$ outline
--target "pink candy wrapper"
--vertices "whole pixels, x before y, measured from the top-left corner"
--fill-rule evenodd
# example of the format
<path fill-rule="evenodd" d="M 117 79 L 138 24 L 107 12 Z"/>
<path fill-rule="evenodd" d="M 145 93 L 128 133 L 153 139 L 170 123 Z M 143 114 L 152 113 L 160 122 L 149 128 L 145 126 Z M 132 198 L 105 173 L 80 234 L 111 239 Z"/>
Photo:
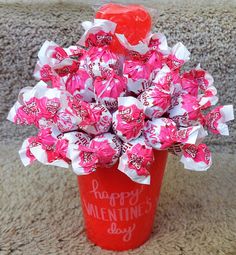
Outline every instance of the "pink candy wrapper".
<path fill-rule="evenodd" d="M 37 136 L 31 137 L 25 140 L 19 152 L 21 160 L 25 166 L 33 163 L 36 159 L 40 162 L 46 165 L 51 165 L 68 168 L 70 162 L 69 158 L 69 147 L 72 147 L 76 145 L 83 145 L 85 146 L 89 144 L 90 139 L 88 135 L 81 132 L 71 132 L 63 134 L 55 128 L 51 129 L 53 130 L 48 129 L 44 129 L 39 132 Z"/>
<path fill-rule="evenodd" d="M 151 75 L 152 69 L 149 63 L 145 64 L 149 57 L 149 53 L 148 55 L 149 48 L 147 44 L 145 43 L 141 43 L 141 42 L 137 45 L 130 45 L 124 35 L 116 34 L 117 37 L 121 43 L 129 52 L 130 59 L 125 60 L 123 64 L 123 76 L 128 79 L 127 80 L 127 90 L 130 92 L 135 93 L 133 94 L 138 95 L 146 89 L 151 85 L 150 77 Z"/>
<path fill-rule="evenodd" d="M 118 169 L 129 177 L 129 178 L 138 183 L 145 184 L 150 184 L 150 175 L 148 171 L 149 168 L 154 160 L 153 152 L 151 147 L 147 145 L 144 139 L 142 136 L 128 143 L 124 143 L 122 149 L 123 152 L 119 162 Z"/>
<path fill-rule="evenodd" d="M 167 40 L 165 35 L 161 33 L 154 33 L 149 35 L 148 35 L 146 39 L 149 49 L 159 52 L 164 55 L 168 55 L 170 52 L 170 50 L 168 46 Z"/>
<path fill-rule="evenodd" d="M 53 135 L 50 129 L 42 129 L 36 137 L 31 137 L 25 140 L 19 152 L 22 161 L 24 165 L 27 165 L 33 163 L 35 159 L 42 163 L 46 165 L 52 165 L 61 167 L 68 168 L 69 159 L 66 157 L 68 146 L 68 140 L 64 139 L 59 139 Z"/>
<path fill-rule="evenodd" d="M 229 132 L 228 127 L 226 123 L 227 122 L 234 119 L 233 105 L 226 105 L 224 106 L 219 106 L 214 109 L 211 111 L 204 117 L 203 124 L 210 132 L 214 134 L 229 135 Z"/>
<path fill-rule="evenodd" d="M 112 117 L 110 113 L 106 108 L 106 107 L 100 104 L 92 103 L 85 103 L 87 102 L 77 100 L 74 98 L 73 100 L 69 102 L 69 108 L 70 108 L 73 115 L 77 117 L 78 125 L 79 128 L 89 134 L 97 135 L 100 134 L 107 132 L 110 128 L 112 121 Z"/>
<path fill-rule="evenodd" d="M 66 90 L 72 95 L 78 99 L 87 102 L 92 102 L 95 98 L 93 81 L 92 77 L 88 74 L 88 72 L 82 69 L 78 69 L 75 73 L 73 73 L 67 77 L 66 78 L 64 82 L 65 84 Z"/>
<path fill-rule="evenodd" d="M 184 72 L 181 76 L 181 82 L 182 90 L 193 96 L 198 96 L 199 90 L 205 91 L 208 88 L 212 86 L 214 81 L 212 76 L 207 72 L 205 70 L 201 69 L 200 64 L 194 69 L 188 72 Z"/>
<path fill-rule="evenodd" d="M 75 72 L 78 68 L 79 64 L 79 61 L 71 58 L 69 54 L 67 54 L 67 50 L 65 50 L 53 42 L 45 41 L 40 50 L 38 54 L 39 59 L 37 63 L 35 68 L 34 75 L 36 79 L 40 80 L 40 79 L 46 82 L 51 83 L 52 87 L 60 88 L 64 88 L 64 83 L 61 77 L 67 76 L 71 73 Z M 81 49 L 81 55 L 84 55 L 84 50 Z"/>
<path fill-rule="evenodd" d="M 204 144 L 199 144 L 198 146 L 191 144 L 185 144 L 182 149 L 182 154 L 183 152 L 180 162 L 182 162 L 183 163 L 185 168 L 189 170 L 202 171 L 206 171 L 212 164 L 212 160 L 210 151 L 206 145 Z"/>
<path fill-rule="evenodd" d="M 116 24 L 110 21 L 101 19 L 94 19 L 94 23 L 87 21 L 83 22 L 82 25 L 84 27 L 85 31 L 84 35 L 81 38 L 78 43 L 81 45 L 89 48 L 88 52 L 84 56 L 81 64 L 81 68 L 84 68 L 92 77 L 103 76 L 103 74 L 108 73 L 112 71 L 112 68 L 118 72 L 119 67 L 118 58 L 115 54 L 110 51 L 109 46 L 113 39 L 116 26 Z"/>
<path fill-rule="evenodd" d="M 106 133 L 92 139 L 87 146 L 81 146 L 81 145 L 70 148 L 70 156 L 72 163 L 73 170 L 76 174 L 81 175 L 88 174 L 96 170 L 97 167 L 109 167 L 115 164 L 120 156 L 121 148 L 121 143 L 119 139 L 114 135 L 110 133 Z"/>
<path fill-rule="evenodd" d="M 89 74 L 90 76 L 94 78 L 98 76 L 102 76 L 107 75 L 115 71 L 118 73 L 119 67 L 119 63 L 118 58 L 115 54 L 110 51 L 109 47 L 105 45 L 106 46 L 100 47 L 91 47 L 86 54 L 81 62 L 81 68 L 85 69 Z"/>
<path fill-rule="evenodd" d="M 158 118 L 160 119 L 155 119 L 151 121 L 146 122 L 144 127 L 143 134 L 148 145 L 149 145 L 155 149 L 160 150 L 166 149 L 171 146 L 176 142 L 195 144 L 197 140 L 199 133 L 202 128 L 202 126 L 196 126 L 192 127 L 184 128 L 178 130 L 176 125 L 175 122 L 170 119 L 164 118 Z"/>
<path fill-rule="evenodd" d="M 185 127 L 197 124 L 199 119 L 200 117 L 201 119 L 201 111 L 199 103 L 199 101 L 196 97 L 189 94 L 181 94 L 180 96 L 175 98 L 175 102 L 173 99 L 172 101 L 172 105 L 168 111 L 168 117 L 172 119 L 178 126 L 181 126 Z"/>
<path fill-rule="evenodd" d="M 57 112 L 61 107 L 61 103 L 62 91 L 55 88 L 48 88 L 46 83 L 40 80 L 35 87 L 28 87 L 24 88 L 20 91 L 18 100 L 11 109 L 8 115 L 7 119 L 17 124 L 26 125 L 34 125 L 37 127 L 44 127 L 44 125 L 39 125 L 45 120 L 51 120 L 55 117 Z"/>
<path fill-rule="evenodd" d="M 118 109 L 113 115 L 113 130 L 122 141 L 128 142 L 139 137 L 141 134 L 142 130 L 144 126 L 144 118 L 145 120 L 143 107 L 140 101 L 132 97 L 122 97 L 118 98 Z"/>
<path fill-rule="evenodd" d="M 117 110 L 118 106 L 118 98 L 124 96 L 125 96 L 126 90 L 126 80 L 113 72 L 111 75 L 107 75 L 104 77 L 97 77 L 94 82 L 94 87 L 96 96 L 96 100 L 100 103 L 104 104 L 107 108 L 107 109 L 112 111 Z"/>
<path fill-rule="evenodd" d="M 153 82 L 153 85 L 142 93 L 139 98 L 142 103 L 144 107 L 145 115 L 150 118 L 156 118 L 160 117 L 167 111 L 171 104 L 171 98 L 173 89 L 168 78 L 168 76 L 170 73 L 170 69 L 166 66 L 164 66 L 160 71 Z"/>

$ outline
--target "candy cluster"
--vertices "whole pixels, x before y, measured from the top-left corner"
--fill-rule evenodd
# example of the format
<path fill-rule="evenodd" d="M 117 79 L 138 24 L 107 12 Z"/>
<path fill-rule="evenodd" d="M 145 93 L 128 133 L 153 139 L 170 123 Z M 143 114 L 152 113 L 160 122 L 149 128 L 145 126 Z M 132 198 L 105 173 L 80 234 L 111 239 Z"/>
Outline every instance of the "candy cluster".
<path fill-rule="evenodd" d="M 137 45 L 130 45 L 124 35 L 115 33 L 116 24 L 108 20 L 96 19 L 92 22 L 82 22 L 85 32 L 75 47 L 63 48 L 52 42 L 46 41 L 40 49 L 34 75 L 38 82 L 35 87 L 26 87 L 21 90 L 17 101 L 9 113 L 8 119 L 16 124 L 27 125 L 34 125 L 39 129 L 38 134 L 25 140 L 19 152 L 24 165 L 28 165 L 37 160 L 44 164 L 67 167 L 71 164 L 75 173 L 81 175 L 91 173 L 99 167 L 110 167 L 119 161 L 118 169 L 138 183 L 149 184 L 150 178 L 149 169 L 154 159 L 153 150 L 167 150 L 181 156 L 181 161 L 187 169 L 199 171 L 207 170 L 212 164 L 211 154 L 207 146 L 202 143 L 208 131 L 214 134 L 228 135 L 228 128 L 226 122 L 233 119 L 233 107 L 229 105 L 209 109 L 218 102 L 212 76 L 199 65 L 190 71 L 182 72 L 181 68 L 189 59 L 190 53 L 182 43 L 178 43 L 173 47 L 169 49 L 165 35 L 158 33 L 149 34 L 144 40 Z M 118 38 L 125 50 L 123 55 L 118 55 L 111 51 L 110 44 L 114 38 Z"/>

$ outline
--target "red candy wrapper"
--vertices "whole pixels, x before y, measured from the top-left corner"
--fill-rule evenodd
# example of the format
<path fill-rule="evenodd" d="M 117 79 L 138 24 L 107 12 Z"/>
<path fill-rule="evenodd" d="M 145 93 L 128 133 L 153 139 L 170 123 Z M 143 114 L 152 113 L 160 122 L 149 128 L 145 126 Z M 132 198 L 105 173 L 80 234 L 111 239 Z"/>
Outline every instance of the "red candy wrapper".
<path fill-rule="evenodd" d="M 106 133 L 93 138 L 87 146 L 83 146 L 79 145 L 72 148 L 70 148 L 70 156 L 72 163 L 73 170 L 76 174 L 81 175 L 88 174 L 96 170 L 97 167 L 109 167 L 115 164 L 120 156 L 121 148 L 121 143 L 119 139 L 114 135 L 110 133 Z"/>
<path fill-rule="evenodd" d="M 123 152 L 119 162 L 118 169 L 129 177 L 129 178 L 138 183 L 145 184 L 150 184 L 150 175 L 148 171 L 149 168 L 154 160 L 153 151 L 152 153 L 152 148 L 146 144 L 144 137 L 140 137 L 128 143 L 124 143 L 122 149 Z"/>
<path fill-rule="evenodd" d="M 141 134 L 142 130 L 144 126 L 144 118 L 145 120 L 144 114 L 143 107 L 140 101 L 132 97 L 121 97 L 119 98 L 118 99 L 118 109 L 113 115 L 113 129 L 116 133 L 119 138 L 123 141 L 128 142 L 139 137 Z"/>

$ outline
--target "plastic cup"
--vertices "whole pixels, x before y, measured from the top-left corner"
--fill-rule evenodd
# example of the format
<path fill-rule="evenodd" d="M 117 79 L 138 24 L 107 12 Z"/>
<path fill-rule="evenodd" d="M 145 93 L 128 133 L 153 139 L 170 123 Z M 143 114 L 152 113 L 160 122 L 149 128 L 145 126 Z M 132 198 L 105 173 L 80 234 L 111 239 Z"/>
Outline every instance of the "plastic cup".
<path fill-rule="evenodd" d="M 154 151 L 155 160 L 150 171 L 151 177 L 151 185 L 144 185 L 136 183 L 131 180 L 124 174 L 117 169 L 117 165 L 111 168 L 98 169 L 94 173 L 84 176 L 78 176 L 78 181 L 87 237 L 93 243 L 105 249 L 119 251 L 137 248 L 148 240 L 152 230 L 157 204 L 159 198 L 161 186 L 167 158 L 167 151 Z"/>

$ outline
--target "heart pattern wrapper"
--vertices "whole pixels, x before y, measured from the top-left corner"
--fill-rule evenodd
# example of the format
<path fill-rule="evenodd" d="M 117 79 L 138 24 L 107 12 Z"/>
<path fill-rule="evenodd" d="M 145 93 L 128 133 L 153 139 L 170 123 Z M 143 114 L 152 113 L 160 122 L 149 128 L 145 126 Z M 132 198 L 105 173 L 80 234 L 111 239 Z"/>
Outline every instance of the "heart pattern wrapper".
<path fill-rule="evenodd" d="M 19 152 L 22 162 L 26 166 L 38 161 L 46 165 L 53 165 L 67 168 L 72 164 L 73 171 L 79 175 L 89 174 L 101 167 L 109 167 L 117 163 L 118 169 L 134 181 L 141 184 L 150 184 L 150 176 L 149 169 L 153 161 L 153 149 L 160 150 L 166 150 L 178 156 L 186 169 L 198 171 L 205 171 L 211 166 L 212 162 L 210 150 L 203 142 L 208 133 L 214 134 L 229 135 L 227 122 L 234 119 L 233 106 L 229 105 L 214 107 L 218 101 L 217 90 L 214 85 L 213 77 L 199 65 L 188 71 L 181 71 L 182 66 L 190 59 L 190 53 L 182 43 L 175 44 L 172 48 L 168 46 L 166 37 L 161 33 L 146 33 L 146 37 L 133 44 L 121 33 L 116 33 L 117 24 L 104 19 L 96 19 L 92 22 L 86 21 L 81 24 L 85 31 L 77 44 L 64 48 L 51 41 L 46 41 L 40 49 L 34 73 L 35 78 L 39 81 L 34 87 L 25 87 L 20 92 L 17 101 L 11 109 L 7 118 L 16 124 L 23 125 L 32 125 L 38 128 L 38 133 L 24 141 Z M 118 41 L 123 48 L 124 54 L 119 54 L 114 51 L 114 46 Z"/>

